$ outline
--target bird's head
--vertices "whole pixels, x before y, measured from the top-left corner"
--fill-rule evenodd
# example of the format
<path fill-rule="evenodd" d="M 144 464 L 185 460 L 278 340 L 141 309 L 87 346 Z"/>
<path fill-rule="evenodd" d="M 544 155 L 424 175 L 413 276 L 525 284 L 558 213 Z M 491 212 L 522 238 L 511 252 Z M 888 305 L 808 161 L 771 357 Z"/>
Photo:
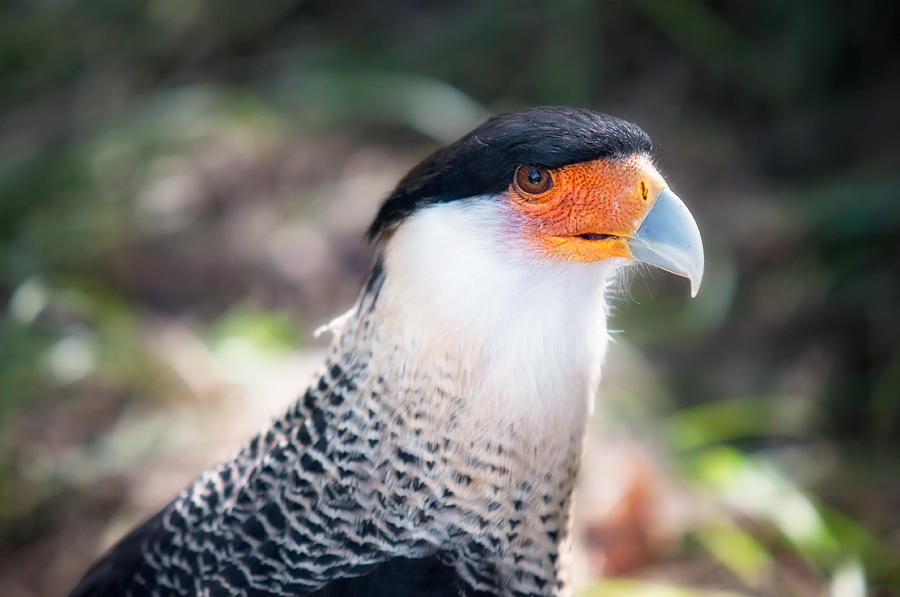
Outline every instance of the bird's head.
<path fill-rule="evenodd" d="M 465 401 L 476 435 L 505 421 L 513 428 L 532 430 L 537 445 L 554 445 L 553 435 L 563 437 L 583 424 L 590 389 L 596 386 L 608 340 L 606 292 L 625 262 L 644 262 L 688 278 L 694 295 L 702 279 L 704 260 L 699 230 L 688 210 L 652 165 L 650 138 L 634 124 L 593 111 L 558 107 L 540 107 L 497 116 L 450 145 L 438 150 L 414 167 L 398 184 L 381 207 L 368 233 L 378 243 L 379 259 L 361 300 L 370 306 L 355 313 L 376 313 L 378 337 L 389 341 L 406 375 L 431 377 L 437 371 L 451 384 L 446 393 L 472 398 Z"/>
<path fill-rule="evenodd" d="M 545 262 L 594 262 L 637 260 L 690 279 L 692 296 L 698 291 L 705 265 L 698 226 L 681 200 L 671 190 L 651 162 L 651 139 L 637 126 L 621 119 L 588 110 L 558 107 L 537 107 L 494 117 L 456 142 L 433 153 L 412 170 L 401 181 L 381 207 L 368 233 L 378 242 L 389 242 L 394 233 L 410 220 L 433 208 L 456 202 L 464 203 L 485 222 L 483 234 L 498 237 L 521 258 Z"/>

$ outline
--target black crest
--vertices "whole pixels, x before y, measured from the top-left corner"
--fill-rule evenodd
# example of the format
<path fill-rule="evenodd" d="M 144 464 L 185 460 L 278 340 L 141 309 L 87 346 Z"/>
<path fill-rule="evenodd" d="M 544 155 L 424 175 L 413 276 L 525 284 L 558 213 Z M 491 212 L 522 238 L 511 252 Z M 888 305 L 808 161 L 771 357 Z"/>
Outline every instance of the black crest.
<path fill-rule="evenodd" d="M 640 127 L 622 119 L 589 110 L 565 107 L 536 107 L 494 117 L 452 144 L 434 152 L 415 167 L 403 178 L 382 205 L 369 230 L 369 237 L 374 240 L 386 238 L 400 222 L 414 211 L 427 205 L 480 195 L 500 193 L 508 187 L 517 166 L 525 164 L 534 164 L 549 168 L 600 158 L 615 159 L 652 151 L 650 139 Z"/>

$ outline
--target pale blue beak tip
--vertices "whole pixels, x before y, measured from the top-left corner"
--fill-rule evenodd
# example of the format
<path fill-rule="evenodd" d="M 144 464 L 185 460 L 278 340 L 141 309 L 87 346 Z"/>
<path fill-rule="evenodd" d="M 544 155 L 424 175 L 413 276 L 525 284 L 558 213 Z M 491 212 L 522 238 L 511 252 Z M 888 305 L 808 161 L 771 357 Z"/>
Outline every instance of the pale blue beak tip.
<path fill-rule="evenodd" d="M 689 279 L 692 297 L 696 297 L 701 284 L 704 268 L 704 254 L 699 229 L 694 219 L 680 198 L 668 189 L 664 189 L 660 193 L 654 205 L 643 221 L 635 236 L 628 244 L 634 258 Z"/>

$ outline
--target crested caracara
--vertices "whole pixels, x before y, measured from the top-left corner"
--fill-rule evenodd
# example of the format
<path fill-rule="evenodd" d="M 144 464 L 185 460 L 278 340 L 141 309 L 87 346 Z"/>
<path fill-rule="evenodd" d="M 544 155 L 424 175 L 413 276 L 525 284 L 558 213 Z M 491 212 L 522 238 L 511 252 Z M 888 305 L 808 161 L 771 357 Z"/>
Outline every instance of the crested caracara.
<path fill-rule="evenodd" d="M 378 251 L 374 267 L 354 306 L 328 326 L 335 338 L 321 371 L 296 404 L 232 458 L 204 472 L 161 511 L 121 540 L 81 579 L 72 596 L 174 595 L 345 596 L 567 595 L 565 575 L 571 500 L 586 425 L 607 342 L 607 293 L 625 264 L 638 260 L 686 277 L 695 295 L 703 273 L 703 251 L 695 220 L 652 165 L 650 139 L 638 126 L 610 116 L 582 109 L 541 107 L 498 116 L 416 165 L 386 198 L 368 232 Z"/>

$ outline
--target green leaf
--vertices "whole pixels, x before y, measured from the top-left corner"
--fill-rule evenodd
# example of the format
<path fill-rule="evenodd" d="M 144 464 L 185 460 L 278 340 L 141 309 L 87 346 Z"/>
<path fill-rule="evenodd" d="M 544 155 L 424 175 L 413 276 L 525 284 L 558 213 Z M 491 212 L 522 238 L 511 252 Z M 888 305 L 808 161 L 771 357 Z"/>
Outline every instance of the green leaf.
<path fill-rule="evenodd" d="M 699 542 L 710 554 L 740 577 L 746 583 L 753 586 L 759 586 L 772 569 L 774 565 L 773 558 L 766 549 L 751 535 L 730 519 L 725 517 L 704 525 L 694 531 L 694 535 Z"/>

